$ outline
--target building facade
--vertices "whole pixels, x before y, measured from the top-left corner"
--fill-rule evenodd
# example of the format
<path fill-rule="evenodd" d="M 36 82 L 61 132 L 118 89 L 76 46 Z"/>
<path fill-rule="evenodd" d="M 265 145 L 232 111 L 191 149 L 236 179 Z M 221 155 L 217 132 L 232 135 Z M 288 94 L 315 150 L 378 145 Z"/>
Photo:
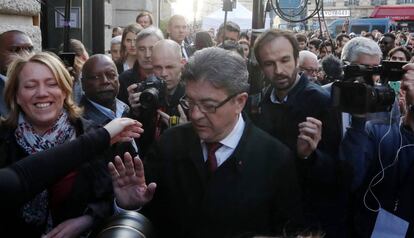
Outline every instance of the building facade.
<path fill-rule="evenodd" d="M 35 0 L 15 0 L 13 1 L 0 1 L 0 33 L 11 30 L 19 30 L 24 32 L 28 34 L 32 40 L 36 51 L 41 50 L 41 43 L 40 18 L 41 8 L 40 3 Z"/>
<path fill-rule="evenodd" d="M 325 19 L 328 24 L 334 20 L 340 18 L 348 18 L 352 19 L 357 18 L 366 18 L 370 16 L 376 6 L 385 5 L 400 5 L 413 4 L 414 0 L 323 0 L 324 11 Z M 315 8 L 315 0 L 308 0 L 308 13 L 312 12 Z M 316 25 L 317 19 L 318 18 L 314 18 L 313 21 Z"/>

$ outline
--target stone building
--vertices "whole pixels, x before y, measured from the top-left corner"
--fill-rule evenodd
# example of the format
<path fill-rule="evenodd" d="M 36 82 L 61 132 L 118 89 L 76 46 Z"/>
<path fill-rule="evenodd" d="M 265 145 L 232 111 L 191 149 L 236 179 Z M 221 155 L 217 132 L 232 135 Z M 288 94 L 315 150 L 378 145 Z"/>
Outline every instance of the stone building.
<path fill-rule="evenodd" d="M 39 51 L 41 47 L 40 15 L 41 9 L 40 3 L 35 0 L 16 0 L 10 1 L 4 0 L 0 0 L 0 33 L 10 30 L 19 30 L 24 32 L 28 34 L 32 40 L 36 50 Z"/>
<path fill-rule="evenodd" d="M 414 0 L 323 0 L 324 8 L 324 12 L 325 18 L 328 24 L 334 20 L 340 18 L 347 18 L 347 17 L 351 19 L 356 18 L 362 18 L 370 16 L 375 6 L 386 5 L 399 5 L 410 4 L 414 3 Z M 312 10 L 315 9 L 315 0 L 308 0 L 308 12 L 314 11 Z"/>

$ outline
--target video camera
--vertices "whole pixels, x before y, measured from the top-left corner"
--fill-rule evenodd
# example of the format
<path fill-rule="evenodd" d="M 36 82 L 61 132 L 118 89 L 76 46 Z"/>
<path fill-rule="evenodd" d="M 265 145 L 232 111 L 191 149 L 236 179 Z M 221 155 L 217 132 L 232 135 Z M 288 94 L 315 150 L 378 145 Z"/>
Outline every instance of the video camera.
<path fill-rule="evenodd" d="M 408 63 L 406 62 L 387 61 L 383 60 L 381 65 L 372 67 L 364 65 L 353 64 L 345 65 L 343 68 L 344 75 L 342 80 L 338 80 L 332 84 L 332 100 L 333 106 L 338 108 L 340 111 L 357 114 L 361 114 L 371 112 L 375 112 L 390 111 L 395 99 L 395 91 L 389 86 L 388 82 L 396 81 L 400 81 L 404 73 L 402 66 Z M 379 75 L 380 77 L 379 83 L 375 83 L 373 80 L 373 75 Z"/>
<path fill-rule="evenodd" d="M 166 97 L 166 85 L 164 81 L 160 79 L 153 75 L 148 77 L 145 81 L 138 83 L 137 82 L 138 89 L 137 87 L 137 92 L 141 92 L 141 94 L 139 100 L 143 109 L 156 109 L 162 105 L 165 101 Z"/>

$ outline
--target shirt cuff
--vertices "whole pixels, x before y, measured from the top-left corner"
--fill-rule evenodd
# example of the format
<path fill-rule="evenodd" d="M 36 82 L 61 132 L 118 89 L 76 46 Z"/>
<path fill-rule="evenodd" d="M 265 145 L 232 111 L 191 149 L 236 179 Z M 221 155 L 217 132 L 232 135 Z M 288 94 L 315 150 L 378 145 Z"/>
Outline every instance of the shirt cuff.
<path fill-rule="evenodd" d="M 141 210 L 143 208 L 141 207 L 137 208 L 139 209 L 134 210 L 130 210 L 124 209 L 118 206 L 117 201 L 116 203 L 116 199 L 114 199 L 114 214 L 117 215 L 121 213 L 127 212 L 129 211 L 133 211 L 137 212 Z"/>

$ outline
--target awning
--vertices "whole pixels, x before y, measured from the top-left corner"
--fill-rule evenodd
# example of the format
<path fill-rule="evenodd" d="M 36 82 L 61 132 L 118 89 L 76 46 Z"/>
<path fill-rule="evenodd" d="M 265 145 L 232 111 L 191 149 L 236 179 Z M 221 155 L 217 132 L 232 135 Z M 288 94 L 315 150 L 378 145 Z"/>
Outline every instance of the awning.
<path fill-rule="evenodd" d="M 414 20 L 414 6 L 405 5 L 401 5 L 399 6 L 376 6 L 370 16 L 372 18 L 388 18 L 392 19 L 396 21 L 407 20 Z"/>

